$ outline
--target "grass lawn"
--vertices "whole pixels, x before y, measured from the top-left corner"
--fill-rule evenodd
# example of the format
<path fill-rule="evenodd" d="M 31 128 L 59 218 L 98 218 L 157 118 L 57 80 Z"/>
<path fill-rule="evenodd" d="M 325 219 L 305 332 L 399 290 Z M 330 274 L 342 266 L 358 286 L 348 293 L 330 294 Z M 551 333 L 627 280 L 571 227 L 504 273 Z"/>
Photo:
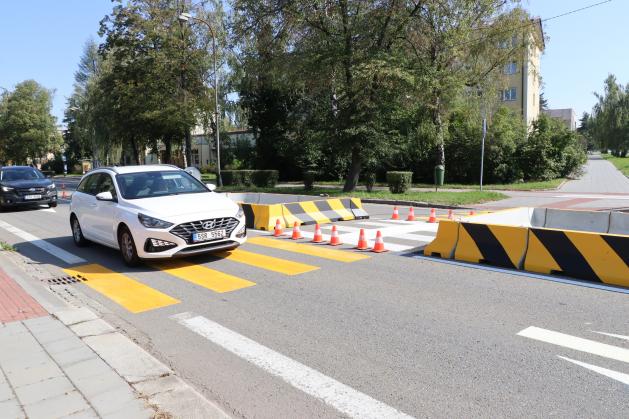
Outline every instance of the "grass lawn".
<path fill-rule="evenodd" d="M 512 190 L 523 191 L 546 190 L 551 190 L 556 189 L 567 179 L 563 178 L 553 179 L 554 180 L 544 181 L 525 182 L 506 184 L 490 184 L 484 185 L 484 190 Z M 462 189 L 479 190 L 479 185 L 461 184 L 445 184 L 442 188 L 449 189 Z M 342 183 L 334 181 L 317 181 L 315 184 L 337 186 L 342 187 Z M 435 185 L 427 184 L 413 184 L 413 188 L 424 188 L 433 189 Z M 388 184 L 379 182 L 376 186 L 386 187 Z M 286 182 L 293 184 L 298 185 L 302 182 Z"/>
<path fill-rule="evenodd" d="M 355 197 L 363 199 L 379 199 L 405 201 L 425 202 L 430 204 L 451 205 L 469 205 L 498 200 L 508 198 L 503 193 L 487 191 L 437 192 L 428 191 L 416 192 L 409 192 L 402 194 L 393 194 L 387 191 L 374 191 L 370 193 L 365 191 L 357 191 L 349 193 L 344 193 L 341 188 L 316 188 L 307 192 L 303 187 L 266 188 L 246 187 L 234 187 L 228 186 L 220 189 L 221 192 L 258 192 L 288 194 L 311 195 L 319 196 L 324 195 L 328 195 L 334 197 L 340 196 Z"/>
<path fill-rule="evenodd" d="M 207 182 L 211 182 L 216 181 L 216 176 L 214 173 L 210 173 L 208 174 L 203 174 L 201 175 L 202 181 Z"/>
<path fill-rule="evenodd" d="M 615 165 L 617 169 L 627 176 L 629 176 L 629 157 L 621 158 L 623 157 L 615 157 L 609 154 L 601 154 L 601 156 Z"/>

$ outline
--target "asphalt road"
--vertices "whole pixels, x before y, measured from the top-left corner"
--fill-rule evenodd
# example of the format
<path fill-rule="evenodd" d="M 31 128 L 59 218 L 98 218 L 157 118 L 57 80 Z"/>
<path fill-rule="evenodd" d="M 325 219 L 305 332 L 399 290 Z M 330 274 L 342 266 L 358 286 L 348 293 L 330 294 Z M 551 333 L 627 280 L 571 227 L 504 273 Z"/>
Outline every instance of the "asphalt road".
<path fill-rule="evenodd" d="M 115 273 L 105 279 L 110 284 L 120 280 L 116 273 L 180 301 L 134 314 L 91 286 L 92 282 L 52 287 L 58 292 L 95 304 L 114 324 L 171 367 L 207 397 L 238 418 L 385 417 L 403 413 L 414 417 L 629 417 L 629 294 L 607 291 L 413 258 L 402 253 L 366 254 L 368 258 L 351 262 L 335 260 L 249 243 L 241 249 L 257 254 L 279 258 L 252 266 L 235 259 L 206 256 L 190 260 L 182 272 L 188 281 L 175 276 L 176 271 L 156 267 L 126 268 L 115 251 L 95 245 L 81 249 L 75 248 L 70 237 L 67 206 L 62 204 L 56 210 L 20 211 L 0 214 L 0 220 L 86 260 L 71 266 L 13 233 L 0 228 L 0 239 L 17 245 L 18 250 L 38 262 L 65 268 L 97 263 Z M 391 207 L 373 206 L 376 221 L 385 224 Z M 207 288 L 215 280 L 238 288 L 223 294 Z M 300 270 L 308 272 L 289 275 L 271 269 Z M 358 255 L 346 245 L 338 254 Z M 358 229 L 360 222 L 340 224 Z M 290 242 L 285 239 L 269 239 L 278 243 Z M 142 302 L 150 305 L 154 300 L 148 297 Z"/>

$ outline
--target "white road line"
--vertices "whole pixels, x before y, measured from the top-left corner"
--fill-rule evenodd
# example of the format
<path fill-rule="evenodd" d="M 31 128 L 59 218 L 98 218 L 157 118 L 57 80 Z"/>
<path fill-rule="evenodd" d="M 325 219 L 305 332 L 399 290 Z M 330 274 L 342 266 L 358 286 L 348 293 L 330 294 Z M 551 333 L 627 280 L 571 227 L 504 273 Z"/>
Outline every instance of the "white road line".
<path fill-rule="evenodd" d="M 611 378 L 627 385 L 629 385 L 629 375 L 612 370 L 600 367 L 558 355 L 558 357 L 567 361 L 585 368 L 603 375 L 609 378 Z"/>
<path fill-rule="evenodd" d="M 206 318 L 201 316 L 193 316 L 189 313 L 182 313 L 171 317 L 182 325 L 210 341 L 275 376 L 279 377 L 292 386 L 322 401 L 348 416 L 358 418 L 409 418 L 411 417 L 392 407 L 335 380 L 307 366 L 302 364 Z"/>
<path fill-rule="evenodd" d="M 519 332 L 517 335 L 552 344 L 583 352 L 589 353 L 611 359 L 629 363 L 629 350 L 611 345 L 605 344 L 595 341 L 581 338 L 549 330 L 531 326 Z"/>
<path fill-rule="evenodd" d="M 608 333 L 597 331 L 593 331 L 591 332 L 607 336 L 621 339 L 629 341 L 629 336 L 620 335 L 616 334 Z"/>
<path fill-rule="evenodd" d="M 36 246 L 68 264 L 73 264 L 86 263 L 86 260 L 83 259 L 56 246 L 29 233 L 0 220 L 0 227 L 35 246 Z"/>

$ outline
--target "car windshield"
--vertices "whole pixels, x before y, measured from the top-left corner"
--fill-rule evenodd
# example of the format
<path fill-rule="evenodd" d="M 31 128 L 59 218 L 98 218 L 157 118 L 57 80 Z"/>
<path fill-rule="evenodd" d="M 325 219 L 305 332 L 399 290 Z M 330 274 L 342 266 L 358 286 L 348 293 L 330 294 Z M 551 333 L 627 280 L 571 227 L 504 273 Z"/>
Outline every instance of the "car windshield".
<path fill-rule="evenodd" d="M 138 199 L 182 194 L 210 192 L 205 186 L 187 173 L 182 171 L 156 171 L 154 172 L 147 172 L 120 174 L 116 176 L 121 194 L 125 199 Z"/>
<path fill-rule="evenodd" d="M 0 180 L 9 181 L 29 180 L 44 179 L 45 177 L 41 172 L 35 169 L 31 168 L 22 168 L 18 169 L 12 169 L 4 170 L 0 172 Z"/>

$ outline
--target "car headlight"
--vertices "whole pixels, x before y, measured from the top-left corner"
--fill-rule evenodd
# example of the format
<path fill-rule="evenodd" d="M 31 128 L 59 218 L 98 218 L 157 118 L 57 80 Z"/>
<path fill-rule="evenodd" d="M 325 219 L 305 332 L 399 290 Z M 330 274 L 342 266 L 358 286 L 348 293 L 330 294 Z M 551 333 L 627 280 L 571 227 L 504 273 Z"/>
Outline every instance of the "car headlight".
<path fill-rule="evenodd" d="M 240 219 L 244 217 L 244 212 L 242 208 L 242 207 L 239 206 L 239 208 L 237 212 L 236 217 L 238 219 Z"/>
<path fill-rule="evenodd" d="M 4 192 L 9 192 L 14 191 L 14 188 L 6 186 L 2 186 L 1 189 Z"/>
<path fill-rule="evenodd" d="M 50 190 L 54 190 L 56 187 L 55 183 L 51 183 L 53 184 L 47 186 L 48 189 Z"/>
<path fill-rule="evenodd" d="M 152 217 L 139 213 L 138 218 L 141 224 L 148 228 L 165 229 L 173 226 L 173 223 L 168 222 Z"/>

